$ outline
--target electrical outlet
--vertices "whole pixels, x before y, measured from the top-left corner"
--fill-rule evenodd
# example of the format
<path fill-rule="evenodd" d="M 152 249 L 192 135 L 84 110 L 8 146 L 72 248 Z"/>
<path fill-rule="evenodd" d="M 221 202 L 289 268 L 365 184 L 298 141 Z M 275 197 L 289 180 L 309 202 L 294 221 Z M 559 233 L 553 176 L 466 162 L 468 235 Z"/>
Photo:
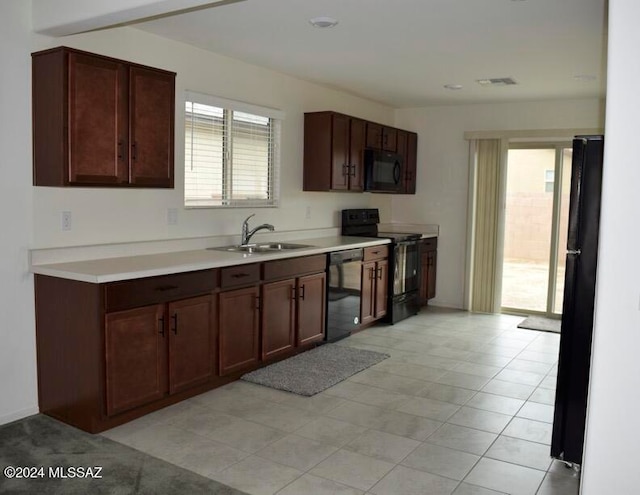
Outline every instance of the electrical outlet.
<path fill-rule="evenodd" d="M 168 225 L 177 225 L 178 223 L 178 210 L 175 208 L 168 208 L 167 213 L 167 221 Z"/>
<path fill-rule="evenodd" d="M 72 228 L 72 215 L 71 211 L 63 211 L 61 217 L 61 229 L 64 231 L 70 231 Z"/>
<path fill-rule="evenodd" d="M 310 219 L 311 217 L 311 208 L 310 206 L 306 206 L 305 215 L 305 219 Z"/>

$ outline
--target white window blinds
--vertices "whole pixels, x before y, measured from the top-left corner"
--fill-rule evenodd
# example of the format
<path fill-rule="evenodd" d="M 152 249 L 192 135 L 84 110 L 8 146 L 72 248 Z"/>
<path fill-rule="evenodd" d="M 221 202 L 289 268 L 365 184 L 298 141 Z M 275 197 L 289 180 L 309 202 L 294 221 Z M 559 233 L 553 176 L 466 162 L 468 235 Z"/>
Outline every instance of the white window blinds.
<path fill-rule="evenodd" d="M 185 105 L 185 207 L 273 207 L 278 205 L 280 124 L 283 116 L 282 112 L 275 110 L 200 94 L 188 92 Z"/>

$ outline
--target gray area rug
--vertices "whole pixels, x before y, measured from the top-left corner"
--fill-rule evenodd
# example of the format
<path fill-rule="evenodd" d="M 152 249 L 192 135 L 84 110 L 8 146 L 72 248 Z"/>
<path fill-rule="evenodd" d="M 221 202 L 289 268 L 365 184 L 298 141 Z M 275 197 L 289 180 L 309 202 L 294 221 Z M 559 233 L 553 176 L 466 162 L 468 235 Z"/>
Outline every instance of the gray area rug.
<path fill-rule="evenodd" d="M 529 316 L 518 325 L 518 328 L 538 330 L 557 333 L 561 333 L 561 320 L 537 316 Z"/>
<path fill-rule="evenodd" d="M 45 494 L 49 495 L 98 494 L 149 494 L 160 495 L 190 494 L 244 495 L 242 492 L 98 435 L 91 435 L 43 415 L 36 415 L 0 427 L 0 494 Z M 18 467 L 44 468 L 27 471 L 31 477 L 23 478 L 6 476 Z M 83 476 L 93 467 L 91 476 L 98 475 L 102 478 L 69 476 L 71 466 L 77 474 L 80 467 L 84 468 Z M 96 467 L 102 467 L 99 473 Z M 67 478 L 60 478 L 63 473 Z"/>
<path fill-rule="evenodd" d="M 333 344 L 327 344 L 241 376 L 243 380 L 273 388 L 290 392 L 305 396 L 312 396 L 391 356 L 382 353 Z"/>

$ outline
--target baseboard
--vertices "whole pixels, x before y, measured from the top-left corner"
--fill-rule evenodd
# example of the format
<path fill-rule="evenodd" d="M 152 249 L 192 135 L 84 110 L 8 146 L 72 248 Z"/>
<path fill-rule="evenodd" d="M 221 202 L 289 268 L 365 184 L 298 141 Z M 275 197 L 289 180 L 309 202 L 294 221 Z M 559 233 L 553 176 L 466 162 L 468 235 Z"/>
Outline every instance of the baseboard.
<path fill-rule="evenodd" d="M 457 309 L 462 311 L 466 310 L 459 304 L 453 303 L 449 303 L 442 301 L 438 301 L 437 299 L 433 299 L 428 302 L 428 306 L 438 307 L 450 309 Z"/>
<path fill-rule="evenodd" d="M 16 421 L 35 414 L 39 414 L 39 410 L 37 406 L 26 408 L 18 411 L 12 412 L 12 413 L 0 416 L 0 425 L 2 425 Z"/>

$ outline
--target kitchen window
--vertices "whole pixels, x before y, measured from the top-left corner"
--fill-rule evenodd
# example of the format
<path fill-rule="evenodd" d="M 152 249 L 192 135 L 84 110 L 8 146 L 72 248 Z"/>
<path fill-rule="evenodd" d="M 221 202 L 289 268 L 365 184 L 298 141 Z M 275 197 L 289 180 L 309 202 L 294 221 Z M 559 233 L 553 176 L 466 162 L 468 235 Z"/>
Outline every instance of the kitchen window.
<path fill-rule="evenodd" d="M 197 93 L 187 92 L 185 104 L 185 207 L 277 207 L 279 197 L 280 127 L 284 115 L 281 111 Z"/>

